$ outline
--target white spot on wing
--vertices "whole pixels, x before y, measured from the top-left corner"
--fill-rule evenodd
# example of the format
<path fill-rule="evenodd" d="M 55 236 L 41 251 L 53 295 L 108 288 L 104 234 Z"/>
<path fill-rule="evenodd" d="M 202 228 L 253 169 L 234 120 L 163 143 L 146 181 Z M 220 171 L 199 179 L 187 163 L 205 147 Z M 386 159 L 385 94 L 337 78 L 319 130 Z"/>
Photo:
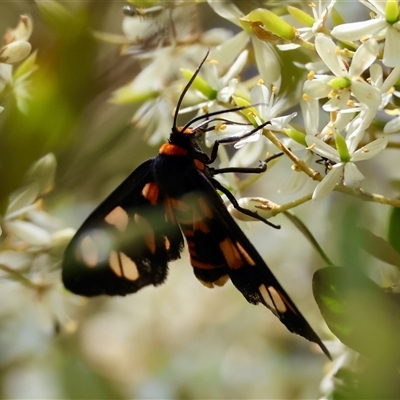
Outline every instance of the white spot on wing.
<path fill-rule="evenodd" d="M 84 263 L 85 263 L 87 267 L 93 268 L 97 266 L 98 264 L 99 258 L 98 249 L 96 244 L 92 238 L 88 235 L 85 235 L 81 241 L 79 246 L 80 254 Z"/>
<path fill-rule="evenodd" d="M 110 252 L 109 261 L 109 265 L 112 270 L 116 275 L 120 277 L 122 276 L 122 272 L 119 258 L 118 254 L 116 251 L 112 251 Z"/>
<path fill-rule="evenodd" d="M 125 210 L 121 207 L 117 206 L 105 217 L 105 221 L 109 224 L 115 226 L 119 231 L 123 232 L 126 230 L 128 223 L 129 219 L 128 215 Z"/>
<path fill-rule="evenodd" d="M 137 280 L 139 277 L 139 272 L 136 263 L 129 257 L 125 253 L 121 252 L 111 251 L 109 258 L 109 265 L 112 270 L 117 276 L 126 278 L 127 279 L 133 281 Z"/>
<path fill-rule="evenodd" d="M 122 267 L 124 277 L 130 280 L 134 281 L 138 279 L 139 277 L 139 272 L 136 263 L 129 257 L 124 253 L 120 251 L 120 259 Z"/>
<path fill-rule="evenodd" d="M 268 290 L 263 283 L 261 286 L 260 284 L 259 290 L 263 298 L 267 305 L 271 310 L 275 310 L 279 313 L 282 314 L 286 312 L 287 308 L 279 293 L 271 286 L 270 287 L 269 285 Z"/>

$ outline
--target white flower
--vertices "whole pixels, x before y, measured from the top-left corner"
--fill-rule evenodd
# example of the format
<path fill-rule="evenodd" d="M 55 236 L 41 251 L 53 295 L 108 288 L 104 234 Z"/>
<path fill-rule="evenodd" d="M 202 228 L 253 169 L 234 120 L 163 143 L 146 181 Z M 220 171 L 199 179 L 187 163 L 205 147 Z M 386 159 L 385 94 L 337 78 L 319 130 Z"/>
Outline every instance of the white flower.
<path fill-rule="evenodd" d="M 392 0 L 384 1 L 369 0 L 369 1 L 360 0 L 360 2 L 373 11 L 374 15 L 370 20 L 339 25 L 334 28 L 331 33 L 335 37 L 340 40 L 349 41 L 369 38 L 373 38 L 379 40 L 385 39 L 384 47 L 383 62 L 387 67 L 394 67 L 400 64 L 400 53 L 398 49 L 400 41 L 400 26 L 397 2 L 393 2 Z M 387 7 L 389 1 L 393 7 Z"/>
<path fill-rule="evenodd" d="M 32 33 L 33 27 L 32 19 L 26 15 L 21 15 L 18 24 L 16 28 L 7 30 L 3 38 L 3 47 L 0 48 L 0 62 L 3 63 L 13 64 L 23 60 L 28 56 L 31 50 L 31 45 L 28 41 Z"/>
<path fill-rule="evenodd" d="M 222 109 L 219 103 L 229 103 L 235 91 L 238 81 L 236 77 L 240 74 L 246 63 L 248 55 L 248 50 L 244 50 L 238 57 L 225 74 L 221 75 L 219 67 L 219 60 L 212 59 L 211 62 L 208 62 L 203 65 L 201 73 L 201 78 L 196 78 L 203 80 L 204 91 L 196 90 L 201 102 L 197 102 L 195 105 L 180 110 L 180 113 L 185 113 L 206 108 L 208 112 L 214 112 Z M 190 70 L 190 76 L 186 76 L 187 80 L 192 77 L 192 73 Z M 196 87 L 196 79 L 192 86 Z"/>
<path fill-rule="evenodd" d="M 150 145 L 154 146 L 165 140 L 171 129 L 173 122 L 173 106 L 170 100 L 162 96 L 157 97 L 159 98 L 148 100 L 136 111 L 132 121 L 137 127 L 145 130 L 145 137 Z"/>
<path fill-rule="evenodd" d="M 381 102 L 381 98 L 380 91 L 375 87 L 369 84 L 362 79 L 361 74 L 375 61 L 378 50 L 378 46 L 375 40 L 369 40 L 361 45 L 355 53 L 349 69 L 344 59 L 338 54 L 336 45 L 329 37 L 320 34 L 315 41 L 316 49 L 319 55 L 334 75 L 315 75 L 312 80 L 306 81 L 304 85 L 304 93 L 313 99 L 318 99 L 329 97 L 331 98 L 323 107 L 325 111 L 334 111 L 341 110 L 346 108 L 352 95 L 361 103 L 370 109 L 377 109 Z"/>
<path fill-rule="evenodd" d="M 317 100 L 309 101 L 301 100 L 300 105 L 304 123 L 304 127 L 306 134 L 314 136 L 317 135 L 319 126 L 319 106 Z M 280 187 L 279 192 L 285 195 L 289 195 L 297 192 L 302 189 L 308 180 L 308 176 L 294 167 L 292 172 L 288 180 Z M 313 153 L 305 148 L 305 147 L 289 137 L 282 140 L 286 147 L 290 148 L 307 166 L 310 166 L 313 158 Z M 299 151 L 300 155 L 297 155 Z"/>
<path fill-rule="evenodd" d="M 28 40 L 31 35 L 33 27 L 32 20 L 29 16 L 21 15 L 19 22 L 16 28 L 7 30 L 3 38 L 3 45 L 0 49 L 0 93 L 8 85 L 12 90 L 16 99 L 18 108 L 23 112 L 27 112 L 27 101 L 30 97 L 29 89 L 29 83 L 28 79 L 36 67 L 34 63 L 36 58 L 36 54 L 29 55 L 32 47 Z M 21 61 L 26 60 L 15 70 L 13 64 Z M 5 108 L 0 106 L 0 112 Z"/>
<path fill-rule="evenodd" d="M 321 199 L 329 194 L 339 182 L 343 181 L 344 185 L 350 188 L 358 189 L 364 177 L 355 165 L 356 162 L 367 160 L 372 158 L 385 149 L 388 139 L 386 136 L 377 139 L 358 149 L 356 149 L 364 132 L 359 129 L 362 124 L 361 122 L 351 124 L 347 135 L 346 140 L 336 130 L 334 134 L 336 143 L 338 150 L 332 147 L 317 137 L 309 135 L 306 136 L 307 145 L 310 146 L 313 152 L 329 160 L 334 163 L 332 168 L 320 183 L 316 187 L 313 194 L 313 200 Z M 357 117 L 360 121 L 362 118 Z"/>
<path fill-rule="evenodd" d="M 257 68 L 261 77 L 267 85 L 276 84 L 280 78 L 280 64 L 274 49 L 272 48 L 270 44 L 260 40 L 254 35 L 245 31 L 241 31 L 228 42 L 217 46 L 217 52 L 230 60 L 234 60 L 246 45 L 249 40 L 251 40 L 254 52 Z M 208 0 L 209 6 L 219 15 L 241 28 L 242 28 L 241 22 L 240 20 L 243 16 L 242 12 L 231 2 L 225 2 Z M 213 50 L 211 53 L 212 57 L 219 58 Z M 226 47 L 230 51 L 222 51 Z M 236 46 L 236 48 L 232 47 L 233 42 Z"/>
<path fill-rule="evenodd" d="M 384 108 L 390 101 L 394 92 L 394 86 L 400 77 L 400 65 L 399 65 L 393 69 L 383 82 L 383 72 L 382 67 L 378 64 L 373 64 L 370 68 L 370 74 L 371 84 L 378 88 L 380 90 L 382 98 L 379 108 L 380 109 Z"/>
<path fill-rule="evenodd" d="M 313 3 L 308 3 L 312 11 L 314 21 L 312 25 L 307 27 L 297 28 L 300 38 L 306 41 L 311 41 L 313 37 L 317 35 L 324 27 L 329 14 L 336 2 L 336 0 L 331 0 L 327 7 L 325 4 L 326 2 L 319 0 L 317 6 Z M 301 46 L 299 44 L 292 43 L 288 44 L 278 44 L 277 47 L 281 50 L 285 51 L 295 49 Z"/>
<path fill-rule="evenodd" d="M 42 212 L 37 203 L 39 196 L 47 192 L 53 183 L 56 165 L 56 161 L 53 154 L 48 154 L 36 162 L 30 169 L 27 175 L 28 184 L 13 193 L 10 197 L 9 204 L 6 210 L 3 220 L 4 233 L 9 234 L 9 243 L 18 245 L 22 243 L 29 249 L 29 245 L 34 249 L 41 246 L 50 246 L 52 239 L 51 233 L 48 228 L 53 226 L 53 222 L 52 217 Z"/>
<path fill-rule="evenodd" d="M 298 113 L 295 112 L 288 115 L 278 116 L 287 105 L 287 100 L 285 97 L 277 98 L 275 93 L 280 89 L 273 85 L 270 89 L 261 81 L 251 89 L 250 96 L 251 104 L 254 104 L 257 111 L 257 113 L 254 117 L 258 125 L 260 125 L 267 121 L 270 123 L 265 127 L 272 131 L 280 132 L 287 127 L 290 122 Z M 243 146 L 247 143 L 257 141 L 262 136 L 262 132 L 258 131 L 252 135 L 239 141 L 235 144 L 235 148 L 239 148 Z"/>

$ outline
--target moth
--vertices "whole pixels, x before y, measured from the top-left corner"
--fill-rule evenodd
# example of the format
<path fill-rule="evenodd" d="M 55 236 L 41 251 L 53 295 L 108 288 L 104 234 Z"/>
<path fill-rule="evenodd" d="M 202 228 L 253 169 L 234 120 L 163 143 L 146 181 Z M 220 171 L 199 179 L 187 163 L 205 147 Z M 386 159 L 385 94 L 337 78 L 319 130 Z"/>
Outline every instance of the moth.
<path fill-rule="evenodd" d="M 206 287 L 223 286 L 229 279 L 251 305 L 261 303 L 272 311 L 286 327 L 290 331 L 318 344 L 329 358 L 329 352 L 277 280 L 262 258 L 227 210 L 218 192 L 224 193 L 235 208 L 248 215 L 273 225 L 255 212 L 242 208 L 230 191 L 215 179 L 215 174 L 232 172 L 252 173 L 265 171 L 267 165 L 263 162 L 259 168 L 234 168 L 216 169 L 210 166 L 217 157 L 219 145 L 227 140 L 215 141 L 209 156 L 203 151 L 197 141 L 204 134 L 206 123 L 217 120 L 218 112 L 195 118 L 183 127 L 177 127 L 178 112 L 185 95 L 205 62 L 207 55 L 198 67 L 179 98 L 175 113 L 173 126 L 168 141 L 162 145 L 157 155 L 144 162 L 131 173 L 92 213 L 78 230 L 65 251 L 62 267 L 62 279 L 66 288 L 76 294 L 85 296 L 110 295 L 125 295 L 136 292 L 145 286 L 162 284 L 167 277 L 168 263 L 179 258 L 186 241 L 194 274 Z M 193 127 L 194 123 L 202 119 L 201 123 Z M 250 135 L 254 130 L 245 134 Z"/>

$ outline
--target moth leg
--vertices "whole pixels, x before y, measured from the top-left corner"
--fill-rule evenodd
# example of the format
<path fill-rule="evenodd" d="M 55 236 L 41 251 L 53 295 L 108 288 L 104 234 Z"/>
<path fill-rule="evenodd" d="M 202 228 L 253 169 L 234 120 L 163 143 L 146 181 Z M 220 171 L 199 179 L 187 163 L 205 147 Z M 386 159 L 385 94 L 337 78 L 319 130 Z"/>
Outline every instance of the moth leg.
<path fill-rule="evenodd" d="M 219 190 L 226 195 L 231 202 L 234 208 L 243 213 L 244 214 L 257 219 L 276 229 L 280 229 L 280 226 L 272 223 L 267 220 L 259 215 L 258 213 L 245 208 L 241 207 L 232 193 L 219 182 L 215 179 L 211 179 L 214 186 L 217 190 Z"/>
<path fill-rule="evenodd" d="M 213 176 L 218 174 L 225 173 L 250 173 L 257 174 L 265 172 L 267 169 L 267 164 L 265 161 L 261 161 L 259 167 L 250 168 L 246 167 L 232 167 L 222 168 L 218 169 L 210 168 L 210 172 L 211 172 Z"/>
<path fill-rule="evenodd" d="M 262 173 L 266 171 L 268 162 L 272 161 L 272 160 L 282 156 L 284 154 L 283 152 L 272 155 L 263 161 L 260 161 L 260 166 L 258 167 L 253 168 L 243 167 L 230 167 L 218 169 L 210 168 L 211 171 L 213 175 L 224 173 Z"/>

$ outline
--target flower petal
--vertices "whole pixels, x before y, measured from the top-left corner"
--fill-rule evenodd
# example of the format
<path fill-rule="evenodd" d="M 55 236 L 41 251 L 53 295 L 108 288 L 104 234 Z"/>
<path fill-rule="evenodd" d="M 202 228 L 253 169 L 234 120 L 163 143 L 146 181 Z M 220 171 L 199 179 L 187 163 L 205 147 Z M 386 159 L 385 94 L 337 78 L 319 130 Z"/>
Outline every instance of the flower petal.
<path fill-rule="evenodd" d="M 363 174 L 359 171 L 355 164 L 351 162 L 345 164 L 344 173 L 344 177 L 343 182 L 345 186 L 356 189 L 360 187 L 361 181 L 365 178 Z"/>
<path fill-rule="evenodd" d="M 285 128 L 288 124 L 297 114 L 296 112 L 292 113 L 292 114 L 280 117 L 277 117 L 270 120 L 271 125 L 268 125 L 267 128 L 274 131 L 280 131 Z"/>
<path fill-rule="evenodd" d="M 282 51 L 287 51 L 296 49 L 300 47 L 300 45 L 298 44 L 290 43 L 288 44 L 277 44 L 277 48 Z M 303 37 L 304 40 L 307 40 L 305 39 L 307 38 Z"/>
<path fill-rule="evenodd" d="M 259 116 L 265 120 L 269 120 L 272 116 L 270 114 L 271 104 L 271 94 L 269 89 L 263 84 L 257 84 L 253 86 L 250 92 L 250 104 L 256 104 L 256 108 L 259 114 Z"/>
<path fill-rule="evenodd" d="M 312 200 L 319 200 L 325 197 L 331 193 L 335 187 L 338 182 L 340 181 L 342 173 L 344 169 L 344 163 L 340 163 L 335 165 L 328 173 L 319 184 L 318 184 L 313 193 Z"/>
<path fill-rule="evenodd" d="M 32 256 L 33 255 L 17 251 L 9 250 L 5 250 L 0 252 L 0 263 L 9 267 L 15 270 L 19 270 L 23 269 L 27 267 L 31 264 L 32 260 Z"/>
<path fill-rule="evenodd" d="M 372 110 L 366 110 L 368 111 L 363 110 L 357 117 L 350 121 L 347 127 L 346 143 L 350 154 L 353 154 L 356 150 L 358 146 L 364 135 L 365 131 L 370 125 L 374 119 L 376 115 L 376 111 Z"/>
<path fill-rule="evenodd" d="M 388 141 L 388 137 L 384 136 L 373 141 L 354 152 L 351 158 L 351 160 L 355 162 L 360 161 L 367 160 L 372 158 L 378 154 L 386 148 Z"/>
<path fill-rule="evenodd" d="M 315 136 L 318 132 L 319 126 L 319 104 L 317 100 L 307 101 L 301 99 L 300 104 L 301 109 L 304 123 L 304 127 L 307 134 Z"/>
<path fill-rule="evenodd" d="M 340 91 L 340 94 L 332 98 L 327 102 L 322 107 L 324 111 L 328 112 L 339 111 L 345 109 L 350 98 L 350 94 L 351 94 L 349 89 L 345 89 Z"/>
<path fill-rule="evenodd" d="M 385 9 L 387 1 L 377 0 L 360 0 L 360 2 L 371 10 L 378 15 L 383 16 L 385 16 Z"/>
<path fill-rule="evenodd" d="M 234 148 L 238 149 L 242 147 L 248 143 L 250 143 L 258 141 L 260 139 L 261 135 L 258 131 L 250 136 L 241 140 L 234 144 Z"/>
<path fill-rule="evenodd" d="M 223 80 L 226 84 L 232 79 L 238 76 L 244 67 L 247 61 L 248 55 L 248 50 L 243 50 L 238 56 L 226 73 L 223 78 Z"/>
<path fill-rule="evenodd" d="M 370 39 L 365 42 L 359 47 L 355 53 L 349 71 L 349 76 L 352 78 L 356 78 L 360 76 L 366 69 L 370 67 L 375 60 L 377 56 L 378 52 L 378 44 L 375 39 Z"/>
<path fill-rule="evenodd" d="M 336 77 L 343 77 L 349 75 L 345 64 L 340 56 L 338 56 L 336 51 L 337 47 L 333 40 L 328 37 L 324 35 L 318 35 L 315 40 L 316 49 L 320 57 L 333 73 Z"/>
<path fill-rule="evenodd" d="M 280 186 L 278 192 L 284 195 L 288 195 L 293 194 L 301 190 L 307 182 L 309 178 L 306 174 L 300 171 L 293 171 L 290 175 L 289 179 Z M 306 154 L 303 158 L 303 162 L 309 167 L 313 158 L 313 153 L 308 150 Z"/>
<path fill-rule="evenodd" d="M 24 59 L 28 56 L 31 51 L 32 47 L 30 43 L 26 41 L 22 40 L 12 42 L 6 46 L 5 46 L 0 49 L 0 62 L 5 63 L 11 64 L 16 63 Z"/>
<path fill-rule="evenodd" d="M 278 60 L 277 56 L 274 50 L 269 43 L 264 42 L 260 40 L 256 37 L 252 35 L 252 44 L 254 49 L 254 53 L 258 70 L 261 77 L 264 81 L 267 87 L 274 85 L 279 89 L 280 85 L 280 77 L 281 71 L 280 64 Z"/>
<path fill-rule="evenodd" d="M 12 233 L 24 241 L 32 245 L 46 246 L 50 243 L 51 236 L 46 230 L 28 222 L 19 220 L 11 221 L 5 223 L 5 227 L 7 231 Z"/>
<path fill-rule="evenodd" d="M 6 219 L 12 218 L 14 213 L 17 211 L 33 204 L 39 194 L 39 189 L 38 184 L 34 183 L 20 189 L 13 193 L 10 198 L 10 202 L 7 209 L 6 215 Z"/>
<path fill-rule="evenodd" d="M 365 105 L 371 110 L 377 110 L 380 105 L 382 99 L 380 90 L 364 81 L 356 81 L 352 81 L 351 90 L 354 95 L 361 103 Z"/>
<path fill-rule="evenodd" d="M 386 124 L 383 131 L 386 134 L 388 134 L 400 131 L 400 116 L 397 116 Z"/>
<path fill-rule="evenodd" d="M 388 25 L 385 42 L 383 58 L 382 60 L 383 64 L 389 67 L 395 67 L 400 64 L 400 54 L 399 50 L 400 36 L 400 32 L 396 29 L 389 25 Z"/>
<path fill-rule="evenodd" d="M 381 87 L 383 82 L 383 72 L 382 68 L 379 64 L 375 63 L 370 67 L 369 71 L 370 73 L 371 84 L 377 87 Z"/>
<path fill-rule="evenodd" d="M 231 2 L 223 2 L 208 0 L 209 5 L 217 14 L 223 18 L 228 20 L 236 25 L 240 25 L 239 19 L 243 16 L 243 14 L 237 6 Z"/>
<path fill-rule="evenodd" d="M 385 20 L 380 18 L 364 21 L 344 24 L 336 26 L 331 32 L 333 36 L 340 40 L 349 41 L 357 40 L 364 36 L 374 35 L 375 34 L 386 28 L 387 24 Z"/>
<path fill-rule="evenodd" d="M 260 161 L 258 160 L 264 159 L 268 149 L 267 142 L 266 138 L 262 138 L 256 142 L 248 142 L 246 146 L 241 147 L 240 150 L 236 151 L 229 162 L 229 166 L 248 167 L 255 164 Z"/>
<path fill-rule="evenodd" d="M 397 65 L 391 72 L 387 78 L 385 80 L 382 85 L 381 90 L 382 93 L 385 93 L 391 89 L 391 87 L 395 85 L 397 81 L 400 77 L 400 65 Z"/>
<path fill-rule="evenodd" d="M 243 50 L 246 46 L 249 40 L 249 35 L 245 31 L 241 31 L 233 37 L 226 40 L 217 46 L 212 48 L 210 51 L 210 58 L 218 61 L 218 66 L 222 69 L 228 68 L 234 61 Z"/>
<path fill-rule="evenodd" d="M 308 146 L 312 146 L 315 145 L 312 149 L 313 152 L 334 162 L 340 162 L 340 157 L 336 149 L 335 149 L 320 139 L 314 136 L 310 135 L 306 135 L 305 139 Z"/>
<path fill-rule="evenodd" d="M 308 95 L 312 100 L 317 99 L 326 98 L 329 94 L 331 91 L 331 87 L 326 83 L 320 80 L 316 80 L 308 81 L 308 80 L 304 83 L 304 87 L 303 89 L 304 93 Z"/>

